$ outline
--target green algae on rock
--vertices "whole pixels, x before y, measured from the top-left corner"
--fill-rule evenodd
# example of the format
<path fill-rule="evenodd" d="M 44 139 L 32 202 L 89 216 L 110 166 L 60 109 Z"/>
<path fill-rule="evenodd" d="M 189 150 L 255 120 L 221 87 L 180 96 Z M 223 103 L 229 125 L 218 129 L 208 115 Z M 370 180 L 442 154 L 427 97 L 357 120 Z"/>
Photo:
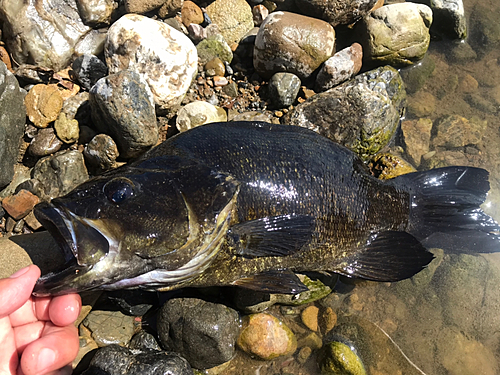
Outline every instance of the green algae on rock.
<path fill-rule="evenodd" d="M 358 355 L 347 345 L 336 340 L 325 345 L 320 356 L 321 375 L 366 375 L 366 371 L 362 362 Z"/>

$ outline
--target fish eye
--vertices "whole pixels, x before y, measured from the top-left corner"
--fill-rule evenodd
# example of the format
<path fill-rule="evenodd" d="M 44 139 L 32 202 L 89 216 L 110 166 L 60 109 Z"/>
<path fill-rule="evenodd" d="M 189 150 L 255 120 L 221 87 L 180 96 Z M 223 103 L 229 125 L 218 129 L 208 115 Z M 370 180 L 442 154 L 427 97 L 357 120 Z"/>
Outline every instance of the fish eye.
<path fill-rule="evenodd" d="M 108 200 L 116 204 L 121 203 L 134 195 L 134 187 L 133 183 L 129 179 L 123 178 L 116 178 L 107 182 L 103 187 L 103 191 Z"/>

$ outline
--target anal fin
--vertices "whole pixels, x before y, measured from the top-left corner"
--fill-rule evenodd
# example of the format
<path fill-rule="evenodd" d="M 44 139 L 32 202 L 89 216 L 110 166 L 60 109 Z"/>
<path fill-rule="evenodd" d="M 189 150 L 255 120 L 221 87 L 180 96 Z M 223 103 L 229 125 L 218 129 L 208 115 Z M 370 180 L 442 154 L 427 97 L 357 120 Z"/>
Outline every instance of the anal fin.
<path fill-rule="evenodd" d="M 277 270 L 275 271 L 269 271 L 239 279 L 232 283 L 233 285 L 261 292 L 285 294 L 296 294 L 309 290 L 292 271 L 284 270 Z"/>
<path fill-rule="evenodd" d="M 416 238 L 406 232 L 392 231 L 386 231 L 376 234 L 367 244 L 365 249 L 343 260 L 339 267 L 341 268 L 338 272 L 349 277 L 357 277 L 369 280 L 385 282 L 399 281 L 411 277 L 420 271 L 430 263 L 434 257 Z"/>

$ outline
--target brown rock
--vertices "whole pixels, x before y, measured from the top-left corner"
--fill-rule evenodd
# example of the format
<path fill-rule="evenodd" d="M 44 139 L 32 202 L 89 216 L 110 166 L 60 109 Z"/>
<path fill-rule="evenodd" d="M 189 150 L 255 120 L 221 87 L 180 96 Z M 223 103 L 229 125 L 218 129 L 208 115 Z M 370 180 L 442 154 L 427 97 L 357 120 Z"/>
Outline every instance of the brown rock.
<path fill-rule="evenodd" d="M 50 122 L 56 120 L 62 108 L 63 103 L 63 99 L 60 94 L 58 89 L 53 85 L 47 85 L 39 84 L 32 87 L 25 98 L 25 104 L 27 113 L 30 120 L 36 127 L 43 128 L 47 127 Z"/>
<path fill-rule="evenodd" d="M 166 0 L 125 0 L 124 4 L 125 6 L 126 13 L 133 13 L 142 14 L 150 11 L 160 7 L 164 4 Z"/>
<path fill-rule="evenodd" d="M 265 18 L 269 15 L 269 11 L 264 5 L 260 4 L 255 6 L 252 9 L 253 19 L 255 26 L 260 26 Z"/>
<path fill-rule="evenodd" d="M 24 219 L 25 222 L 31 229 L 36 230 L 40 229 L 42 226 L 35 216 L 33 211 L 31 211 Z"/>
<path fill-rule="evenodd" d="M 412 162 L 418 167 L 421 162 L 422 156 L 428 153 L 429 149 L 432 126 L 432 120 L 430 119 L 422 118 L 417 120 L 409 120 L 401 122 L 401 127 L 403 134 L 407 154 Z"/>
<path fill-rule="evenodd" d="M 50 155 L 58 151 L 61 147 L 63 143 L 55 134 L 53 127 L 48 128 L 40 129 L 31 142 L 29 147 L 29 151 L 31 155 L 39 157 L 44 156 Z"/>
<path fill-rule="evenodd" d="M 161 18 L 173 17 L 174 16 L 179 12 L 181 11 L 183 4 L 183 0 L 167 0 L 161 7 L 158 12 L 158 16 Z"/>
<path fill-rule="evenodd" d="M 13 73 L 14 73 L 11 63 L 9 55 L 6 49 L 2 46 L 0 46 L 0 60 L 4 62 L 7 67 L 7 69 Z"/>
<path fill-rule="evenodd" d="M 208 76 L 224 76 L 225 74 L 225 66 L 223 62 L 220 58 L 216 57 L 205 64 L 205 70 Z M 209 74 L 213 72 L 215 74 Z"/>
<path fill-rule="evenodd" d="M 336 314 L 331 307 L 327 307 L 326 309 L 322 310 L 318 318 L 319 324 L 320 329 L 323 334 L 325 334 L 332 330 L 336 324 L 337 320 L 337 316 Z"/>
<path fill-rule="evenodd" d="M 317 331 L 318 329 L 318 314 L 319 310 L 317 306 L 311 305 L 304 309 L 301 314 L 301 318 L 304 325 L 308 328 L 313 331 Z"/>
<path fill-rule="evenodd" d="M 28 191 L 23 189 L 16 194 L 11 196 L 9 196 L 2 200 L 2 206 L 9 215 L 16 220 L 18 220 L 24 217 L 33 210 L 34 206 L 39 203 L 39 198 L 35 195 Z"/>
<path fill-rule="evenodd" d="M 204 19 L 203 13 L 201 9 L 193 1 L 186 0 L 183 4 L 181 11 L 181 15 L 183 24 L 187 27 L 192 23 L 199 24 L 203 23 Z"/>

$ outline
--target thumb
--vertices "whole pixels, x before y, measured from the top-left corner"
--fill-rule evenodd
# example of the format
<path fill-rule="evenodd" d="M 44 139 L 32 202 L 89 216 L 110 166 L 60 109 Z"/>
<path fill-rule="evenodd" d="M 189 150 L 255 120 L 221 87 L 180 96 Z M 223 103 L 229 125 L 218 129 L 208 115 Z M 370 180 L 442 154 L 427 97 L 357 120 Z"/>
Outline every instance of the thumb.
<path fill-rule="evenodd" d="M 0 279 L 0 319 L 12 313 L 21 307 L 30 297 L 36 281 L 40 276 L 41 272 L 39 268 L 35 265 L 31 265 L 18 271 L 8 278 Z"/>

